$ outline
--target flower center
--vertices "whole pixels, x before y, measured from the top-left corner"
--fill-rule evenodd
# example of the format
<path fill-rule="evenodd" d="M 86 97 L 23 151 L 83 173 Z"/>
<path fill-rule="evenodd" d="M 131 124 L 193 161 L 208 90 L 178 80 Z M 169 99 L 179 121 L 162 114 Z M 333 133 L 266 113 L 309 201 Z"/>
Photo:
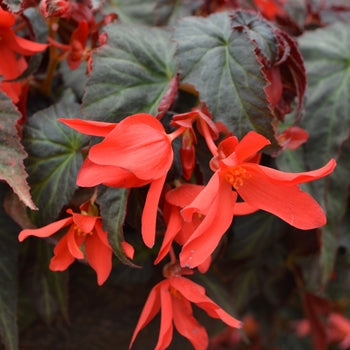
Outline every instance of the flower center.
<path fill-rule="evenodd" d="M 245 180 L 251 176 L 247 171 L 247 170 L 240 166 L 234 166 L 236 167 L 228 168 L 225 172 L 225 180 L 231 184 L 235 189 L 237 189 L 242 186 L 243 186 L 244 182 L 244 178 Z"/>
<path fill-rule="evenodd" d="M 74 232 L 79 236 L 84 236 L 84 237 L 88 235 L 91 235 L 89 236 L 93 235 L 93 232 L 87 232 L 87 233 L 83 231 L 77 226 L 75 224 L 74 228 Z"/>

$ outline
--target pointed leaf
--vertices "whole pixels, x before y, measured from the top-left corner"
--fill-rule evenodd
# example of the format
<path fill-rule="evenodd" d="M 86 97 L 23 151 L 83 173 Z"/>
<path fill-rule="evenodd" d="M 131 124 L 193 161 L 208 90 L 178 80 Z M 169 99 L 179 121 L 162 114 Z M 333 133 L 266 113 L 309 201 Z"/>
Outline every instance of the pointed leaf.
<path fill-rule="evenodd" d="M 23 163 L 24 159 L 27 155 L 20 143 L 18 133 L 16 127 L 16 123 L 20 116 L 20 115 L 16 108 L 12 103 L 11 99 L 0 92 L 0 180 L 5 180 L 11 187 L 25 205 L 32 209 L 37 209 L 31 198 L 29 187 L 26 180 L 27 176 Z"/>
<path fill-rule="evenodd" d="M 86 94 L 83 101 L 85 111 L 92 119 L 115 122 L 129 115 L 139 112 L 143 112 L 156 115 L 159 104 L 168 90 L 169 83 L 175 75 L 175 63 L 173 59 L 175 45 L 170 41 L 168 32 L 162 29 L 116 23 L 108 26 L 108 41 L 93 57 L 94 66 L 86 87 Z"/>
<path fill-rule="evenodd" d="M 278 52 L 277 45 L 277 40 L 275 35 L 271 24 L 260 16 L 252 12 L 237 11 L 233 14 L 232 27 L 237 30 L 243 30 L 251 41 L 255 44 L 258 50 L 258 53 L 261 53 L 269 65 L 273 65 L 277 57 Z"/>
<path fill-rule="evenodd" d="M 122 188 L 112 188 L 101 186 L 98 195 L 97 202 L 100 207 L 101 215 L 103 219 L 103 228 L 107 233 L 109 242 L 111 245 L 115 255 L 124 263 L 129 265 L 133 265 L 127 258 L 124 253 L 121 244 L 124 240 L 123 226 L 126 214 L 127 202 L 129 190 Z"/>
<path fill-rule="evenodd" d="M 6 350 L 14 350 L 18 349 L 17 309 L 17 271 L 18 263 L 17 259 L 18 253 L 18 245 L 17 235 L 19 228 L 5 213 L 1 205 L 0 210 L 0 294 L 0 343 L 3 342 Z M 7 193 L 7 187 L 4 183 L 0 183 L 0 202 L 3 203 L 5 191 Z"/>
<path fill-rule="evenodd" d="M 200 92 L 200 97 L 207 105 L 215 120 L 224 122 L 230 130 L 234 132 L 236 136 L 241 137 L 250 130 L 254 129 L 273 141 L 274 137 L 273 129 L 271 125 L 272 118 L 264 90 L 266 82 L 261 72 L 261 66 L 258 62 L 254 53 L 255 47 L 243 31 L 232 29 L 230 16 L 226 13 L 218 13 L 205 18 L 193 17 L 186 17 L 179 21 L 174 33 L 174 38 L 178 45 L 177 53 L 182 81 L 193 85 Z"/>
<path fill-rule="evenodd" d="M 83 160 L 81 150 L 87 140 L 86 136 L 76 132 L 65 125 L 57 121 L 57 118 L 81 118 L 81 112 L 78 104 L 71 102 L 62 102 L 38 112 L 29 119 L 24 129 L 24 137 L 23 142 L 28 152 L 29 156 L 26 162 L 33 199 L 40 210 L 36 213 L 35 218 L 38 226 L 44 225 L 55 219 L 64 205 L 68 203 L 77 187 L 76 182 L 76 177 Z"/>

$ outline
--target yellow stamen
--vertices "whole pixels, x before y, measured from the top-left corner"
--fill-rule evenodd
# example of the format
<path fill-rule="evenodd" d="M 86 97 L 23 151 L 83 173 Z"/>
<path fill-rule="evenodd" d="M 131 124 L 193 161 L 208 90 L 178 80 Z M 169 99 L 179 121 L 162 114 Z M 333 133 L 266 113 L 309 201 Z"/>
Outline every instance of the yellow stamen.
<path fill-rule="evenodd" d="M 225 175 L 225 180 L 231 184 L 235 189 L 237 189 L 242 186 L 243 186 L 244 182 L 244 178 L 245 180 L 251 176 L 247 171 L 247 170 L 242 167 L 238 166 L 234 166 L 236 167 L 229 168 L 226 170 Z"/>

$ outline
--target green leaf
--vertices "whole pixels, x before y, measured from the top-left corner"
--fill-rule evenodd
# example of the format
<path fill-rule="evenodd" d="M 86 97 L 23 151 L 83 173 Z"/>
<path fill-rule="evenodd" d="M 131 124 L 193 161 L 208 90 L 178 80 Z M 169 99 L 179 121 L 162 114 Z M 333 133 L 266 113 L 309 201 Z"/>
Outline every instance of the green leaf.
<path fill-rule="evenodd" d="M 148 25 L 153 25 L 155 21 L 155 12 L 154 14 L 155 0 L 144 0 L 141 2 L 138 0 L 111 0 L 111 10 L 116 13 L 120 19 L 124 22 L 133 24 L 138 23 Z"/>
<path fill-rule="evenodd" d="M 32 209 L 36 209 L 36 207 L 32 200 L 29 187 L 26 180 L 27 176 L 23 163 L 24 159 L 27 155 L 20 142 L 16 127 L 17 120 L 20 118 L 20 114 L 12 103 L 12 100 L 0 92 L 0 180 L 5 180 L 10 185 L 12 189 L 26 206 Z"/>
<path fill-rule="evenodd" d="M 337 24 L 310 32 L 306 32 L 299 40 L 300 50 L 304 59 L 309 84 L 306 95 L 305 112 L 300 124 L 310 135 L 308 141 L 304 144 L 302 149 L 295 152 L 285 152 L 277 158 L 277 162 L 284 171 L 302 171 L 319 168 L 332 158 L 337 159 L 337 166 L 333 174 L 326 178 L 309 184 L 308 189 L 327 211 L 328 224 L 322 228 L 322 247 L 321 252 L 322 284 L 326 283 L 333 268 L 337 244 L 337 238 L 340 223 L 344 215 L 347 204 L 347 190 L 350 183 L 350 170 L 348 158 L 349 146 L 348 139 L 350 128 L 350 29 L 346 24 L 338 23 Z"/>
<path fill-rule="evenodd" d="M 111 245 L 115 255 L 125 264 L 132 265 L 125 255 L 122 248 L 121 243 L 124 239 L 123 226 L 126 214 L 127 202 L 129 190 L 122 188 L 111 188 L 103 186 L 100 186 L 97 201 L 100 207 L 101 215 L 103 219 L 103 228 L 107 233 L 109 242 Z"/>
<path fill-rule="evenodd" d="M 119 121 L 129 115 L 140 112 L 156 115 L 158 106 L 168 89 L 168 85 L 175 74 L 175 63 L 173 59 L 175 45 L 170 41 L 168 32 L 162 29 L 117 23 L 107 27 L 108 41 L 93 57 L 93 68 L 86 87 L 86 94 L 83 101 L 84 111 L 93 119 L 114 122 Z"/>
<path fill-rule="evenodd" d="M 198 7 L 202 4 L 202 0 L 194 0 L 186 2 L 179 0 L 157 0 L 154 10 L 156 15 L 156 22 L 155 20 L 156 25 L 174 25 L 179 18 L 192 15 Z"/>
<path fill-rule="evenodd" d="M 6 350 L 14 350 L 18 349 L 18 338 L 17 315 L 17 287 L 18 247 L 19 245 L 17 237 L 19 227 L 6 215 L 1 205 L 0 212 L 0 296 L 0 341 L 2 341 Z M 7 187 L 4 183 L 0 183 L 0 202 L 3 203 L 4 195 L 7 191 Z"/>
<path fill-rule="evenodd" d="M 36 225 L 43 226 L 56 218 L 64 205 L 68 204 L 74 192 L 77 188 L 76 182 L 76 177 L 83 160 L 81 149 L 85 145 L 87 138 L 83 135 L 58 122 L 57 118 L 61 117 L 70 119 L 73 118 L 81 118 L 81 112 L 78 104 L 71 102 L 61 102 L 46 109 L 38 112 L 29 119 L 24 129 L 24 137 L 23 142 L 28 152 L 29 156 L 26 162 L 33 199 L 40 210 L 35 215 Z"/>
<path fill-rule="evenodd" d="M 174 38 L 178 45 L 177 55 L 179 63 L 180 72 L 182 76 L 182 82 L 192 84 L 200 94 L 200 99 L 206 103 L 215 120 L 224 122 L 235 135 L 241 137 L 250 130 L 254 129 L 268 138 L 274 141 L 274 134 L 271 124 L 272 118 L 264 90 L 266 82 L 261 72 L 261 66 L 254 53 L 255 46 L 242 30 L 232 30 L 231 19 L 227 13 L 218 13 L 205 18 L 193 17 L 186 17 L 179 21 L 174 33 Z"/>
<path fill-rule="evenodd" d="M 233 14 L 232 27 L 237 30 L 243 30 L 247 35 L 250 40 L 255 44 L 258 49 L 259 53 L 265 58 L 270 65 L 273 65 L 278 55 L 278 51 L 277 40 L 275 35 L 271 24 L 260 16 L 252 12 L 237 11 Z"/>

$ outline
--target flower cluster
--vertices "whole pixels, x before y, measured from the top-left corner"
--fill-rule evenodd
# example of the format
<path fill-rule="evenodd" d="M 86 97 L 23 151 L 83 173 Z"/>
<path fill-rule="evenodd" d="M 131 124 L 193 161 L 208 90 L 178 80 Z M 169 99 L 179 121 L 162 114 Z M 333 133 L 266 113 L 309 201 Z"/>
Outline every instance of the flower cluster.
<path fill-rule="evenodd" d="M 270 60 L 252 33 L 246 33 L 251 47 L 255 46 L 257 72 L 264 81 L 259 93 L 264 96 L 266 121 L 251 125 L 248 132 L 240 133 L 227 123 L 229 118 L 211 114 L 212 108 L 201 100 L 203 92 L 184 82 L 181 90 L 196 98 L 194 103 L 170 110 L 179 96 L 180 73 L 176 72 L 170 81 L 167 91 L 158 103 L 158 114 L 140 107 L 115 118 L 95 118 L 60 115 L 55 120 L 58 133 L 68 131 L 90 141 L 73 151 L 81 157 L 74 174 L 74 188 L 65 198 L 83 190 L 85 199 L 62 204 L 49 224 L 34 228 L 23 225 L 18 237 L 21 242 L 32 236 L 44 239 L 55 245 L 49 267 L 52 271 L 66 271 L 77 259 L 95 271 L 98 285 L 104 285 L 113 270 L 113 256 L 122 257 L 132 266 L 136 245 L 130 244 L 127 235 L 120 234 L 116 241 L 109 230 L 101 204 L 97 198 L 100 190 L 127 189 L 129 195 L 142 188 L 141 210 L 134 228 L 144 248 L 152 257 L 152 264 L 162 266 L 162 279 L 151 289 L 128 347 L 133 348 L 137 335 L 160 313 L 160 330 L 155 350 L 165 350 L 171 344 L 174 328 L 198 350 L 207 349 L 210 343 L 209 334 L 194 316 L 192 304 L 206 312 L 210 317 L 222 321 L 228 328 L 223 338 L 235 334 L 235 344 L 245 337 L 236 331 L 254 325 L 252 333 L 257 337 L 258 329 L 253 318 L 242 322 L 233 316 L 235 308 L 226 312 L 194 278 L 208 272 L 220 256 L 220 251 L 237 218 L 247 216 L 260 211 L 273 215 L 291 227 L 300 230 L 315 230 L 325 225 L 327 221 L 324 209 L 301 185 L 321 179 L 331 174 L 337 165 L 335 159 L 331 159 L 318 169 L 296 173 L 281 171 L 272 160 L 287 149 L 294 150 L 307 141 L 309 133 L 294 124 L 280 132 L 278 125 L 297 102 L 296 121 L 299 116 L 305 91 L 306 79 L 303 63 L 295 42 L 280 29 L 274 29 L 275 58 Z M 31 86 L 46 103 L 52 98 L 53 90 L 62 77 L 57 71 L 61 64 L 71 73 L 82 69 L 87 77 L 94 71 L 95 61 L 94 54 L 102 51 L 101 57 L 115 51 L 113 46 L 107 46 L 109 38 L 102 28 L 117 19 L 117 15 L 104 13 L 101 9 L 94 8 L 91 1 L 55 0 L 43 0 L 35 7 L 46 26 L 47 38 L 39 41 L 20 10 L 14 13 L 4 3 L 0 8 L 0 91 L 5 94 L 25 124 L 27 118 L 26 106 Z M 265 24 L 262 18 L 277 22 L 292 23 L 285 9 L 285 0 L 253 0 L 247 8 L 261 11 L 254 21 Z M 339 314 L 333 312 L 328 321 L 330 329 L 329 343 L 340 342 L 342 348 L 349 346 L 349 321 Z M 237 9 L 243 1 L 212 0 L 196 10 L 201 14 Z M 233 27 L 244 32 L 249 11 L 243 14 L 238 11 L 239 15 L 230 13 L 229 18 Z M 127 62 L 137 67 L 137 77 L 147 70 L 143 63 Z M 85 101 L 89 98 L 80 94 L 75 100 Z M 31 1 L 22 1 L 23 8 L 31 6 Z M 305 334 L 310 332 L 311 325 L 307 323 Z M 126 217 L 126 204 L 120 211 Z M 126 80 L 135 77 L 128 71 Z M 122 51 L 121 60 L 127 61 Z M 128 81 L 127 91 L 133 83 Z M 240 24 L 241 16 L 247 16 Z"/>
<path fill-rule="evenodd" d="M 77 184 L 82 187 L 92 187 L 102 184 L 112 187 L 133 188 L 149 185 L 148 192 L 142 214 L 141 234 L 146 247 L 153 247 L 156 237 L 156 220 L 161 196 L 164 191 L 163 211 L 166 227 L 161 248 L 155 261 L 156 265 L 169 254 L 172 266 L 178 266 L 164 273 L 165 279 L 152 289 L 132 338 L 131 345 L 139 331 L 153 318 L 158 310 L 162 308 L 160 336 L 156 349 L 166 349 L 172 337 L 172 318 L 177 330 L 191 342 L 195 349 L 205 349 L 209 343 L 206 333 L 193 317 L 190 302 L 194 302 L 211 316 L 219 318 L 231 327 L 240 327 L 240 323 L 229 315 L 207 297 L 201 287 L 182 276 L 196 268 L 203 273 L 210 267 L 211 257 L 236 215 L 247 215 L 258 210 L 264 210 L 277 216 L 296 228 L 308 230 L 322 226 L 327 222 L 323 209 L 310 195 L 299 188 L 300 184 L 316 180 L 332 173 L 336 163 L 333 159 L 320 169 L 299 173 L 287 173 L 260 164 L 262 149 L 271 144 L 268 139 L 252 130 L 240 140 L 229 134 L 219 141 L 220 127 L 201 109 L 196 109 L 191 112 L 173 116 L 171 124 L 177 127 L 173 132 L 167 133 L 162 123 L 150 114 L 137 114 L 126 117 L 118 124 L 77 119 L 59 119 L 63 123 L 84 134 L 103 137 L 102 141 L 92 146 L 78 174 Z M 89 217 L 69 211 L 74 216 L 36 230 L 24 230 L 20 235 L 20 241 L 29 235 L 45 237 L 64 226 L 73 224 L 68 232 L 56 247 L 51 269 L 65 269 L 75 258 L 83 258 L 83 254 L 77 247 L 85 240 L 87 259 L 98 275 L 100 285 L 106 279 L 111 269 L 110 260 L 112 251 L 102 230 L 99 217 Z M 174 158 L 172 143 L 177 137 L 190 138 L 196 143 L 194 122 L 212 154 L 210 165 L 212 176 L 206 184 L 188 182 L 183 179 L 165 191 L 165 182 Z M 186 165 L 190 162 L 183 158 L 185 178 L 191 173 Z M 174 242 L 182 247 L 177 259 L 173 247 Z M 92 255 L 92 242 L 96 242 Z"/>

